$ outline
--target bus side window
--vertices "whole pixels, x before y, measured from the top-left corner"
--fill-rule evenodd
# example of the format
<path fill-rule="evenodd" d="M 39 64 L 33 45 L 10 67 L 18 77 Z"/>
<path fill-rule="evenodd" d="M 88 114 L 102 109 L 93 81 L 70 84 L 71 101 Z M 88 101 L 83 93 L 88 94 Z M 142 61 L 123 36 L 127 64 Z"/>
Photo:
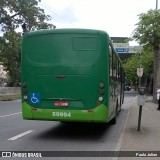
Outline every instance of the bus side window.
<path fill-rule="evenodd" d="M 109 46 L 109 74 L 112 79 L 113 74 L 112 76 L 112 49 L 110 45 Z"/>
<path fill-rule="evenodd" d="M 113 61 L 112 59 L 113 64 L 112 62 L 113 75 L 113 78 L 115 82 L 117 78 L 117 58 L 115 52 L 112 53 L 113 57 L 112 55 L 113 59 L 112 57 Z"/>
<path fill-rule="evenodd" d="M 120 77 L 120 61 L 118 64 L 118 81 L 121 82 Z"/>
<path fill-rule="evenodd" d="M 120 82 L 124 81 L 123 80 L 123 78 L 122 80 L 123 76 L 122 67 L 120 69 Z"/>

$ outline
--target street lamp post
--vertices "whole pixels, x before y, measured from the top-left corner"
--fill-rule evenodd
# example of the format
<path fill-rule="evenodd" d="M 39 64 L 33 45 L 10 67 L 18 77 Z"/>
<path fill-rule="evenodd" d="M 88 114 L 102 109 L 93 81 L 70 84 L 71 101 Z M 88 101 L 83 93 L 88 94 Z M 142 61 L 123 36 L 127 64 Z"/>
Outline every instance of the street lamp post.
<path fill-rule="evenodd" d="M 143 104 L 144 106 L 144 100 L 145 102 L 144 97 L 144 92 L 145 94 L 144 90 L 145 89 L 141 87 L 141 78 L 143 74 L 142 61 L 142 55 L 140 52 L 140 61 L 139 62 L 140 68 L 137 68 L 137 74 L 139 78 L 139 82 L 138 95 L 138 101 L 139 109 L 138 124 L 137 131 L 140 131 L 141 121 L 142 109 Z"/>
<path fill-rule="evenodd" d="M 142 54 L 141 53 L 139 53 L 140 54 L 139 64 L 141 69 L 142 68 Z M 141 87 L 141 78 L 143 74 L 143 71 L 142 71 L 142 75 L 141 76 L 139 76 L 139 89 Z M 142 70 L 144 70 L 142 69 Z"/>
<path fill-rule="evenodd" d="M 158 0 L 156 0 L 156 10 L 158 10 Z"/>

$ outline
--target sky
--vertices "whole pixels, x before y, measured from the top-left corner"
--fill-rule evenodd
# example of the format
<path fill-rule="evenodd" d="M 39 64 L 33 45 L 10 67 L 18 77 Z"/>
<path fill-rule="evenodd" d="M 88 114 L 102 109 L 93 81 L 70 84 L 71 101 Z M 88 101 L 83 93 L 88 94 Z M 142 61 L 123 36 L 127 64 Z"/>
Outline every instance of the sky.
<path fill-rule="evenodd" d="M 56 28 L 86 28 L 103 30 L 107 32 L 110 36 L 111 37 L 130 37 L 136 26 L 136 24 L 139 20 L 139 19 L 138 15 L 142 13 L 146 13 L 148 10 L 157 8 L 156 7 L 156 0 L 41 0 L 41 2 L 39 6 L 44 9 L 46 14 L 50 15 L 52 17 L 51 21 L 55 26 L 56 24 Z M 138 44 L 134 42 L 130 42 L 132 46 L 133 45 L 137 45 Z"/>

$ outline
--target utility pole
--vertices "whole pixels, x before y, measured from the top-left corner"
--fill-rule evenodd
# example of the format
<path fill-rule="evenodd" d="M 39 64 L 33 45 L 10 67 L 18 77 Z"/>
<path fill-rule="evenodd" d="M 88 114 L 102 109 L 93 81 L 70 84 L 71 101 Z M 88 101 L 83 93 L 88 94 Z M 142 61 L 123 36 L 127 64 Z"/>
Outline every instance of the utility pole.
<path fill-rule="evenodd" d="M 141 78 L 143 74 L 142 61 L 142 55 L 140 52 L 140 56 L 139 67 L 141 68 L 137 68 L 137 74 L 139 78 L 139 82 L 138 93 L 138 101 L 139 109 L 138 124 L 137 131 L 140 131 L 141 121 L 142 111 L 142 107 L 144 104 L 145 100 L 144 99 L 144 95 L 145 91 L 143 87 L 141 87 Z"/>
<path fill-rule="evenodd" d="M 142 55 L 143 54 L 139 53 L 140 55 L 139 63 L 139 67 L 142 68 Z M 140 77 L 139 75 L 139 89 L 141 86 L 141 76 L 142 78 L 143 73 L 142 74 Z M 144 72 L 143 71 L 143 68 L 142 71 L 140 72 Z"/>
<path fill-rule="evenodd" d="M 158 0 L 156 0 L 156 10 L 158 10 Z"/>

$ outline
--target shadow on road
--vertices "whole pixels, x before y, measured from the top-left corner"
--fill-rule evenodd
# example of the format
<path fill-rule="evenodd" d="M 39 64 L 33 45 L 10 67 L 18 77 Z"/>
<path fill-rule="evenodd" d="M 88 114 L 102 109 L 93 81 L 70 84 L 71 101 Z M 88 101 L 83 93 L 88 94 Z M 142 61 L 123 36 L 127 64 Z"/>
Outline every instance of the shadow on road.
<path fill-rule="evenodd" d="M 61 139 L 74 140 L 78 140 L 93 141 L 93 139 L 97 139 L 101 138 L 104 134 L 107 134 L 111 128 L 111 127 L 113 127 L 108 124 L 99 124 L 81 123 L 73 123 L 69 122 L 67 123 L 57 123 L 57 125 L 50 129 L 45 131 L 38 135 L 36 135 L 36 139 L 53 140 Z"/>

